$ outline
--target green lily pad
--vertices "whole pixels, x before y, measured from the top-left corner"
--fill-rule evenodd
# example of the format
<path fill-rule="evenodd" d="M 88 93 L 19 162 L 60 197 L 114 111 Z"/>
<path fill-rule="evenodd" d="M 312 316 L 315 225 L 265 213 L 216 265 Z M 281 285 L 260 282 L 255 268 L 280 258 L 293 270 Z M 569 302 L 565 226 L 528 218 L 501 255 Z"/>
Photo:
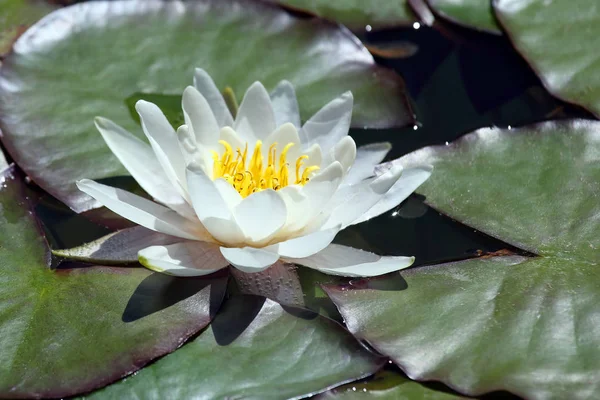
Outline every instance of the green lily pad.
<path fill-rule="evenodd" d="M 97 207 L 97 203 L 77 189 L 74 182 L 83 178 L 97 179 L 127 174 L 125 170 L 112 154 L 93 125 L 93 117 L 100 115 L 113 120 L 141 137 L 141 129 L 129 115 L 126 100 L 139 93 L 180 95 L 185 87 L 191 84 L 195 67 L 202 67 L 211 74 L 220 88 L 231 87 L 239 99 L 251 83 L 259 79 L 271 90 L 282 79 L 290 80 L 296 87 L 302 116 L 305 120 L 329 101 L 349 89 L 355 96 L 354 124 L 358 126 L 385 127 L 412 123 L 413 117 L 406 100 L 403 82 L 393 71 L 377 66 L 367 49 L 348 31 L 322 21 L 295 18 L 277 7 L 257 2 L 234 0 L 180 2 L 135 0 L 130 1 L 97 1 L 82 3 L 55 11 L 20 37 L 0 72 L 0 126 L 4 134 L 2 141 L 15 160 L 37 184 L 78 212 Z"/>
<path fill-rule="evenodd" d="M 0 0 L 0 55 L 9 51 L 14 40 L 31 24 L 35 22 L 58 7 L 58 6 L 43 0 Z"/>
<path fill-rule="evenodd" d="M 496 20 L 492 9 L 491 0 L 427 0 L 431 8 L 440 16 L 458 24 L 478 30 L 495 34 L 501 34 L 502 32 Z"/>
<path fill-rule="evenodd" d="M 495 0 L 493 4 L 497 18 L 515 47 L 532 67 L 550 93 L 563 100 L 583 106 L 600 117 L 600 55 L 598 51 L 600 44 L 600 14 L 597 0 L 581 0 L 574 3 L 564 1 L 513 0 Z"/>
<path fill-rule="evenodd" d="M 346 400 L 379 399 L 383 400 L 387 399 L 392 400 L 459 400 L 468 398 L 457 395 L 453 393 L 434 389 L 409 379 L 395 371 L 390 371 L 384 370 L 377 373 L 373 378 L 363 382 L 354 382 L 334 389 L 319 396 L 317 400 Z"/>
<path fill-rule="evenodd" d="M 313 14 L 345 25 L 356 32 L 364 32 L 367 25 L 376 29 L 386 28 L 409 25 L 418 20 L 408 4 L 407 0 L 372 0 L 367 2 L 359 0 L 267 0 L 277 3 L 295 10 L 299 10 Z"/>
<path fill-rule="evenodd" d="M 153 359 L 173 351 L 192 335 L 209 323 L 211 315 L 222 299 L 226 283 L 226 277 L 216 277 L 204 280 L 184 281 L 152 273 L 143 268 L 88 267 L 76 264 L 64 269 L 52 270 L 47 267 L 49 252 L 26 198 L 29 194 L 13 167 L 2 173 L 0 195 L 0 321 L 0 398 L 64 397 L 101 387 L 139 369 Z"/>
<path fill-rule="evenodd" d="M 139 399 L 162 398 L 168 393 L 168 397 L 180 399 L 250 398 L 257 399 L 277 399 L 302 397 L 321 392 L 344 383 L 370 375 L 379 369 L 385 361 L 366 350 L 345 330 L 338 324 L 328 319 L 297 309 L 284 308 L 270 300 L 255 296 L 238 296 L 227 301 L 209 328 L 193 341 L 142 370 L 138 374 L 85 397 L 87 399 Z"/>
<path fill-rule="evenodd" d="M 451 145 L 426 148 L 407 155 L 400 162 L 408 166 L 416 162 L 433 163 L 436 172 L 419 190 L 433 207 L 462 222 L 528 251 L 538 253 L 537 257 L 511 256 L 479 259 L 414 269 L 401 274 L 406 281 L 405 290 L 381 290 L 384 281 L 356 282 L 350 286 L 328 286 L 327 290 L 352 332 L 398 363 L 412 379 L 439 380 L 460 391 L 472 395 L 503 389 L 527 398 L 589 398 L 600 390 L 600 333 L 597 308 L 600 298 L 600 269 L 598 264 L 600 244 L 600 162 L 600 121 L 573 120 L 560 122 L 549 122 L 512 130 L 483 129 L 465 136 Z"/>

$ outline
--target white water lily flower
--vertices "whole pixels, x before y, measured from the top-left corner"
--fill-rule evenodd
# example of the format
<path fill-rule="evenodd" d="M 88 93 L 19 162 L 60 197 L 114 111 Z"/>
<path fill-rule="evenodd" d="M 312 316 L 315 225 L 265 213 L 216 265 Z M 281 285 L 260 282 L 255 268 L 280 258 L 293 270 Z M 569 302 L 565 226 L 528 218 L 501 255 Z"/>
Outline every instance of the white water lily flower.
<path fill-rule="evenodd" d="M 375 276 L 406 268 L 412 264 L 414 257 L 387 257 L 332 243 L 339 230 L 384 213 L 399 204 L 431 175 L 431 166 L 403 170 L 395 165 L 374 177 L 374 167 L 384 159 L 391 146 L 385 142 L 356 149 L 355 141 L 348 135 L 353 103 L 352 93 L 348 92 L 327 104 L 301 127 L 294 87 L 283 80 L 270 95 L 258 81 L 247 90 L 234 120 L 214 82 L 204 70 L 196 69 L 193 86 L 185 88 L 182 101 L 185 123 L 175 131 L 157 106 L 141 99 L 136 105 L 149 145 L 111 121 L 98 117 L 95 123 L 109 147 L 136 180 L 157 202 L 151 201 L 122 190 L 87 180 L 77 182 L 79 188 L 116 213 L 151 230 L 181 238 L 180 242 L 164 246 L 150 246 L 138 252 L 139 262 L 152 270 L 178 276 L 195 276 L 208 274 L 231 265 L 245 272 L 256 272 L 266 269 L 280 259 L 332 274 L 350 276 Z"/>

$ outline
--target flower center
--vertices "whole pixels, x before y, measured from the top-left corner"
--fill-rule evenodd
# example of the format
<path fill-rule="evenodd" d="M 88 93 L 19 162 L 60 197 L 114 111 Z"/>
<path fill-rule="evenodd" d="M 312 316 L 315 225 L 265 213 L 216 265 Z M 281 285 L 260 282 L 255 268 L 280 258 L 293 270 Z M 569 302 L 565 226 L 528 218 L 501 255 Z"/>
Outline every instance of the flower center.
<path fill-rule="evenodd" d="M 223 178 L 228 182 L 244 197 L 261 190 L 270 189 L 278 190 L 289 185 L 289 164 L 286 159 L 287 153 L 294 143 L 288 143 L 277 158 L 277 143 L 273 143 L 269 148 L 266 164 L 261 151 L 262 143 L 259 139 L 249 160 L 248 159 L 248 146 L 247 142 L 244 149 L 238 148 L 234 152 L 232 147 L 227 141 L 222 140 L 218 141 L 226 150 L 220 158 L 217 152 L 212 151 L 214 163 L 213 179 Z M 302 162 L 310 157 L 301 154 L 295 161 L 295 179 L 294 184 L 305 185 L 309 180 L 312 173 L 319 169 L 318 165 L 305 167 Z"/>

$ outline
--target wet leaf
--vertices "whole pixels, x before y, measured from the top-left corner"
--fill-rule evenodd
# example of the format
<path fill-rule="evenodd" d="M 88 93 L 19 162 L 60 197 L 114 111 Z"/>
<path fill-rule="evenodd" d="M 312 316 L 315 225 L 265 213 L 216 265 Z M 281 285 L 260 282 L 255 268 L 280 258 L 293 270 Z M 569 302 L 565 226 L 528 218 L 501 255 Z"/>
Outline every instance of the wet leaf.
<path fill-rule="evenodd" d="M 353 123 L 357 126 L 386 127 L 412 123 L 413 118 L 406 101 L 403 82 L 393 71 L 377 66 L 367 49 L 346 30 L 319 20 L 297 19 L 277 7 L 241 0 L 180 2 L 135 0 L 124 2 L 86 2 L 58 10 L 33 27 L 19 39 L 0 72 L 0 126 L 4 132 L 3 142 L 15 160 L 36 183 L 78 212 L 97 207 L 97 203 L 76 189 L 74 182 L 82 178 L 96 179 L 127 174 L 125 170 L 112 154 L 93 125 L 93 118 L 98 115 L 111 119 L 137 134 L 143 136 L 137 123 L 130 117 L 126 101 L 143 93 L 154 95 L 180 95 L 185 87 L 191 84 L 194 68 L 201 67 L 208 71 L 222 90 L 229 85 L 239 99 L 253 81 L 260 80 L 271 90 L 282 79 L 287 79 L 296 85 L 302 116 L 306 119 L 329 101 L 347 90 L 352 90 L 355 100 Z"/>
<path fill-rule="evenodd" d="M 49 253 L 27 200 L 28 193 L 13 167 L 2 174 L 0 194 L 0 319 L 0 398 L 64 397 L 98 388 L 137 370 L 153 359 L 175 350 L 189 337 L 208 324 L 211 315 L 219 305 L 224 293 L 226 277 L 214 277 L 210 279 L 180 280 L 160 274 L 154 274 L 143 268 L 127 268 L 91 267 L 75 264 L 56 270 L 48 269 Z"/>
<path fill-rule="evenodd" d="M 362 347 L 353 337 L 338 324 L 326 318 L 298 309 L 284 308 L 270 300 L 255 296 L 238 296 L 228 301 L 208 329 L 193 341 L 142 370 L 138 374 L 85 397 L 91 399 L 147 399 L 167 397 L 181 399 L 249 398 L 264 399 L 275 399 L 304 397 L 371 374 L 380 368 L 384 360 L 373 355 Z"/>
<path fill-rule="evenodd" d="M 378 29 L 409 25 L 418 20 L 405 0 L 372 0 L 367 2 L 359 0 L 338 0 L 334 1 L 322 0 L 267 0 L 272 2 L 281 4 L 294 10 L 298 10 L 319 16 L 345 25 L 356 32 L 363 32 L 368 24 L 371 28 Z"/>
<path fill-rule="evenodd" d="M 490 0 L 427 0 L 431 8 L 439 15 L 455 23 L 478 30 L 495 34 L 501 34 L 502 32 L 494 16 Z"/>
<path fill-rule="evenodd" d="M 600 56 L 597 50 L 600 45 L 600 4 L 594 0 L 581 0 L 575 4 L 565 1 L 511 0 L 495 0 L 493 3 L 498 20 L 507 33 L 514 46 L 531 66 L 551 93 L 559 98 L 585 107 L 596 115 L 600 117 L 600 81 L 598 71 L 600 67 Z"/>
<path fill-rule="evenodd" d="M 389 279 L 355 282 L 351 285 L 331 285 L 326 289 L 338 307 L 350 330 L 393 359 L 412 379 L 441 381 L 462 392 L 472 395 L 503 389 L 530 399 L 557 398 L 586 399 L 600 389 L 600 334 L 597 305 L 600 300 L 600 269 L 598 265 L 600 198 L 600 122 L 574 120 L 544 123 L 512 130 L 481 129 L 448 146 L 429 147 L 410 154 L 400 160 L 403 165 L 426 162 L 434 165 L 434 174 L 419 190 L 433 207 L 460 221 L 539 256 L 488 257 L 404 271 L 400 274 L 406 281 L 406 287 L 392 290 L 381 284 Z"/>

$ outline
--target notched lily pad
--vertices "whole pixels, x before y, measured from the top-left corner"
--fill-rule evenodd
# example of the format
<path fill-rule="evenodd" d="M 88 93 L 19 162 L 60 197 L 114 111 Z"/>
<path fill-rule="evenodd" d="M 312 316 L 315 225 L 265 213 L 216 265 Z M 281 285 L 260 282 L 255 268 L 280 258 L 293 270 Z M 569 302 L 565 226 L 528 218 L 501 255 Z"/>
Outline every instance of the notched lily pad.
<path fill-rule="evenodd" d="M 142 268 L 87 267 L 76 264 L 57 270 L 48 269 L 49 252 L 27 200 L 28 195 L 19 175 L 12 167 L 2 173 L 0 195 L 0 321 L 0 398 L 65 397 L 100 387 L 137 370 L 153 359 L 173 351 L 192 335 L 207 325 L 223 299 L 227 276 L 214 276 L 208 279 L 182 280 L 149 272 Z"/>
<path fill-rule="evenodd" d="M 600 122 L 580 120 L 544 123 L 511 130 L 483 129 L 467 135 L 451 145 L 421 149 L 400 159 L 403 165 L 429 163 L 435 166 L 435 174 L 418 190 L 434 208 L 477 229 L 538 255 L 534 257 L 513 256 L 482 258 L 403 271 L 406 287 L 399 290 L 379 290 L 370 285 L 328 286 L 327 290 L 353 333 L 366 340 L 401 366 L 412 379 L 439 380 L 464 393 L 472 395 L 503 389 L 527 398 L 559 398 L 582 399 L 593 397 L 600 389 L 600 328 L 597 323 L 600 298 L 600 268 L 598 264 L 600 244 L 600 162 Z"/>
<path fill-rule="evenodd" d="M 338 324 L 328 319 L 300 309 L 285 308 L 270 300 L 255 296 L 238 296 L 228 300 L 209 328 L 193 341 L 142 370 L 134 376 L 85 397 L 91 399 L 117 398 L 121 399 L 152 398 L 168 389 L 169 397 L 181 399 L 248 398 L 270 399 L 295 398 L 309 396 L 350 381 L 370 375 L 379 369 L 385 361 L 366 350 L 346 331 Z"/>
<path fill-rule="evenodd" d="M 413 123 L 401 78 L 393 71 L 376 65 L 369 51 L 349 31 L 317 19 L 298 19 L 276 6 L 244 0 L 177 2 L 153 0 L 97 1 L 83 3 L 57 10 L 29 29 L 15 44 L 15 51 L 7 57 L 0 74 L 0 126 L 4 134 L 2 141 L 15 160 L 37 184 L 78 212 L 97 207 L 97 203 L 76 188 L 75 182 L 81 178 L 97 179 L 128 174 L 112 154 L 93 125 L 93 118 L 98 115 L 111 119 L 136 134 L 143 135 L 124 102 L 136 93 L 179 94 L 192 82 L 194 67 L 201 67 L 208 71 L 222 90 L 230 86 L 239 100 L 254 81 L 261 80 L 270 91 L 283 78 L 295 84 L 303 118 L 307 119 L 325 104 L 347 90 L 351 90 L 356 98 L 352 124 L 359 127 L 388 127 Z"/>

